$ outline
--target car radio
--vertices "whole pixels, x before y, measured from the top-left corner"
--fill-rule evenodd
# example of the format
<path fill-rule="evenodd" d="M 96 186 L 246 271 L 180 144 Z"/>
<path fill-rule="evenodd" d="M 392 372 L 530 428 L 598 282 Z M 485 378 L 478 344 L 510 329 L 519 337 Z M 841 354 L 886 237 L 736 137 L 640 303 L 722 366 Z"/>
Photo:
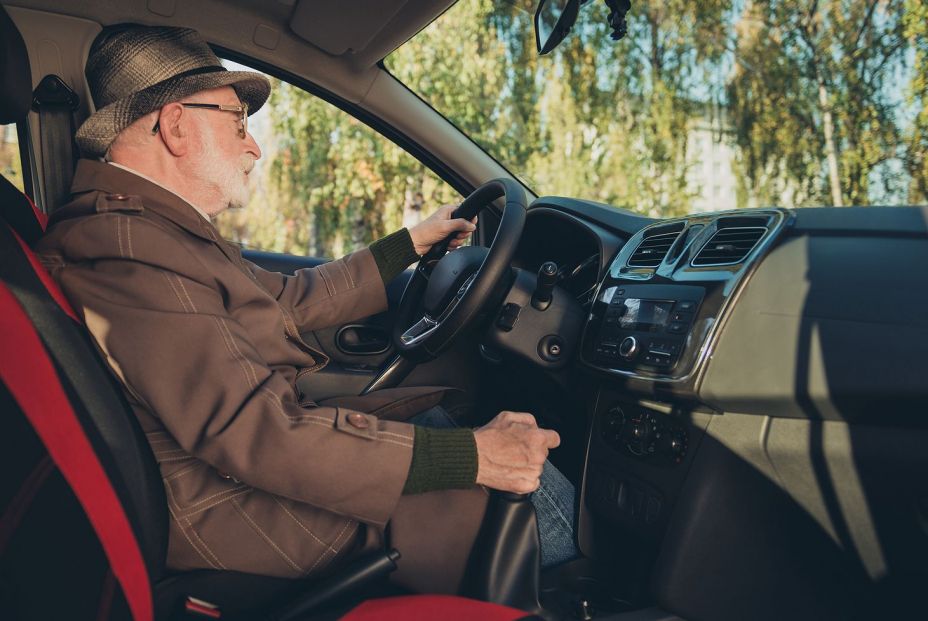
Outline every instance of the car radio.
<path fill-rule="evenodd" d="M 676 363 L 684 347 L 704 295 L 703 287 L 678 285 L 620 285 L 603 288 L 597 301 L 597 307 L 602 313 L 599 329 L 591 344 L 592 360 L 599 365 L 624 370 L 648 370 L 667 373 Z"/>

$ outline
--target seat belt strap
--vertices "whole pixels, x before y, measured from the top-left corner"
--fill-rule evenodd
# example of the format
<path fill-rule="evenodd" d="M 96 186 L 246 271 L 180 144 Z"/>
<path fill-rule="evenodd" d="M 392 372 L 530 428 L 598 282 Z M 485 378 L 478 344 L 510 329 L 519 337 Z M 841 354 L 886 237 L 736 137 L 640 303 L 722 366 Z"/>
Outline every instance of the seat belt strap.
<path fill-rule="evenodd" d="M 49 74 L 43 78 L 33 93 L 33 108 L 39 115 L 43 180 L 42 186 L 45 212 L 49 215 L 68 200 L 75 166 L 74 130 L 73 113 L 77 108 L 79 100 L 75 92 L 57 75 Z"/>

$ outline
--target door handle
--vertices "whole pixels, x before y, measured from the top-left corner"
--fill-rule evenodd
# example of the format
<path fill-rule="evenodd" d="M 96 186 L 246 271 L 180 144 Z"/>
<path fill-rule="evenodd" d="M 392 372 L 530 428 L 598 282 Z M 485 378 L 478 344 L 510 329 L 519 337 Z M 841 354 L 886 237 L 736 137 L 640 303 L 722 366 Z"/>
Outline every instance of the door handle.
<path fill-rule="evenodd" d="M 376 355 L 384 353 L 389 350 L 391 343 L 389 332 L 384 328 L 377 326 L 362 324 L 350 324 L 341 327 L 337 332 L 335 338 L 336 346 L 341 352 L 352 355 Z"/>

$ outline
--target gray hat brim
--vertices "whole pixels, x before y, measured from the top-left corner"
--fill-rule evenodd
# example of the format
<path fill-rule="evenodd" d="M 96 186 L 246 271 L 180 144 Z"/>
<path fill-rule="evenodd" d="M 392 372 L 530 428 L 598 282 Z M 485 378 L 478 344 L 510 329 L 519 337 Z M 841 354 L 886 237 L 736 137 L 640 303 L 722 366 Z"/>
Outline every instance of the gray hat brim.
<path fill-rule="evenodd" d="M 83 157 L 103 157 L 119 133 L 140 118 L 170 103 L 202 91 L 232 85 L 243 103 L 248 105 L 249 115 L 261 108 L 269 97 L 271 85 L 264 76 L 253 72 L 218 70 L 183 76 L 174 76 L 105 106 L 90 116 L 78 129 L 75 139 Z"/>

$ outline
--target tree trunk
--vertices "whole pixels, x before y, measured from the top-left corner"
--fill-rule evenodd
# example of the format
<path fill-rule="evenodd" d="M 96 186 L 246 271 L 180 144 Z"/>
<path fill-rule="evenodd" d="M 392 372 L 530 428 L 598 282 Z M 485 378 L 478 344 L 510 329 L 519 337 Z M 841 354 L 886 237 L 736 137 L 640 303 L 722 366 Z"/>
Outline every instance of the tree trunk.
<path fill-rule="evenodd" d="M 818 97 L 823 117 L 823 127 L 829 179 L 832 201 L 834 206 L 843 206 L 843 202 L 838 164 L 838 156 L 834 133 L 834 121 L 826 87 L 819 74 L 818 79 Z"/>

